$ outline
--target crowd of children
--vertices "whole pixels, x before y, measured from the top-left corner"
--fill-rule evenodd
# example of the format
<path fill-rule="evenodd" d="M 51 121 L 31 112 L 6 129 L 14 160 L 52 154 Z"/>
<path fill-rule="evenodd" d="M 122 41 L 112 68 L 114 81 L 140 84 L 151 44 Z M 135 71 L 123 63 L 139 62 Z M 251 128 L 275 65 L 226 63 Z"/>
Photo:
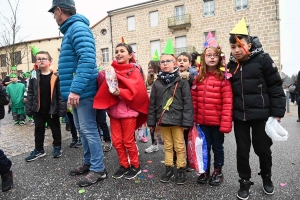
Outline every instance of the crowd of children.
<path fill-rule="evenodd" d="M 141 142 L 147 142 L 143 128 L 146 123 L 150 131 L 151 145 L 144 151 L 149 154 L 160 150 L 155 132 L 159 129 L 164 143 L 165 171 L 160 178 L 161 182 L 168 183 L 174 175 L 176 184 L 181 185 L 186 182 L 186 171 L 192 171 L 187 158 L 188 138 L 190 130 L 194 123 L 198 124 L 206 137 L 208 153 L 208 167 L 197 179 L 198 184 L 204 184 L 208 183 L 213 186 L 218 186 L 225 180 L 222 168 L 224 164 L 224 143 L 225 133 L 231 133 L 233 123 L 237 149 L 237 169 L 240 179 L 240 187 L 237 193 L 237 199 L 248 199 L 251 185 L 251 171 L 249 163 L 249 153 L 252 142 L 255 153 L 259 158 L 263 187 L 263 191 L 267 194 L 274 194 L 274 186 L 271 179 L 272 173 L 272 154 L 271 150 L 272 140 L 266 135 L 265 124 L 268 117 L 275 116 L 279 122 L 285 113 L 285 97 L 282 87 L 282 81 L 279 76 L 277 69 L 269 54 L 265 53 L 257 37 L 249 36 L 244 19 L 242 19 L 230 33 L 229 41 L 231 50 L 230 58 L 227 65 L 224 53 L 213 35 L 209 32 L 201 54 L 195 52 L 191 54 L 184 52 L 175 57 L 172 42 L 169 38 L 161 57 L 156 50 L 148 66 L 148 74 L 145 82 L 140 66 L 136 62 L 132 48 L 124 40 L 115 47 L 115 57 L 110 69 L 114 72 L 117 85 L 113 85 L 105 70 L 99 71 L 98 82 L 98 92 L 94 99 L 94 107 L 97 111 L 97 121 L 99 128 L 103 133 L 103 141 L 109 144 L 103 151 L 109 151 L 112 145 L 116 150 L 119 160 L 119 169 L 111 176 L 116 179 L 123 178 L 132 179 L 142 172 L 136 142 L 135 131 L 138 130 Z M 59 117 L 65 117 L 67 107 L 62 100 L 60 93 L 59 77 L 49 69 L 52 58 L 48 52 L 41 51 L 36 54 L 38 68 L 32 71 L 28 84 L 25 114 L 24 109 L 24 99 L 25 85 L 17 82 L 18 78 L 15 73 L 10 74 L 10 79 L 7 83 L 6 90 L 11 99 L 11 107 L 15 124 L 24 125 L 26 115 L 33 116 L 35 124 L 35 149 L 25 160 L 31 161 L 46 155 L 43 148 L 45 122 L 49 123 L 54 141 L 53 158 L 61 157 L 61 134 Z M 72 117 L 72 109 L 68 108 L 68 114 L 72 136 L 70 147 L 76 147 L 80 142 Z M 106 122 L 106 111 L 110 119 L 111 137 Z M 214 155 L 213 171 L 211 174 L 211 149 Z M 85 167 L 82 172 L 87 171 L 89 166 Z M 200 64 L 196 61 L 200 55 Z M 11 173 L 8 168 L 5 173 Z"/>

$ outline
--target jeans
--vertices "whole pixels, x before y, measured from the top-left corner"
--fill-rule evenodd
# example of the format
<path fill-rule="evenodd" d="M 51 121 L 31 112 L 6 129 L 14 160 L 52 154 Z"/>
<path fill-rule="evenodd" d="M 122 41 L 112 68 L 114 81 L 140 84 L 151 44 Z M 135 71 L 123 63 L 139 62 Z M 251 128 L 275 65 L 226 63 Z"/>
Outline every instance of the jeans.
<path fill-rule="evenodd" d="M 67 112 L 67 115 L 65 116 L 69 116 L 64 118 L 67 119 L 68 117 L 69 124 L 71 129 L 72 139 L 76 141 L 78 141 L 77 131 L 74 123 L 73 114 L 71 112 Z"/>
<path fill-rule="evenodd" d="M 0 175 L 5 174 L 10 171 L 10 170 L 12 163 L 6 156 L 2 150 L 0 148 L 0 174 L 2 174 Z"/>
<path fill-rule="evenodd" d="M 97 112 L 96 118 L 98 126 L 100 127 L 103 132 L 103 140 L 106 141 L 111 141 L 111 139 L 108 126 L 106 120 L 106 110 L 98 109 Z"/>
<path fill-rule="evenodd" d="M 61 146 L 61 129 L 59 117 L 57 114 L 53 115 L 34 112 L 33 115 L 35 126 L 35 148 L 39 151 L 43 150 L 44 148 L 45 127 L 45 125 L 46 121 L 47 122 L 51 130 L 53 139 L 53 145 L 56 146 Z"/>
<path fill-rule="evenodd" d="M 75 126 L 79 133 L 83 147 L 84 153 L 83 159 L 83 163 L 90 166 L 90 171 L 99 172 L 103 172 L 105 168 L 103 161 L 103 156 L 102 143 L 100 139 L 99 132 L 97 127 L 96 118 L 96 111 L 93 107 L 93 97 L 89 97 L 87 98 L 81 99 L 77 108 L 73 108 L 73 115 Z"/>
<path fill-rule="evenodd" d="M 261 173 L 262 176 L 266 175 L 271 174 L 272 160 L 272 153 L 270 148 L 273 143 L 271 139 L 268 136 L 265 131 L 265 126 L 266 122 L 261 120 L 256 120 L 244 121 L 234 120 L 234 130 L 237 148 L 237 168 L 240 178 L 249 180 L 251 177 L 251 170 L 249 162 L 251 143 L 250 127 L 252 130 L 252 143 L 254 150 L 255 154 L 259 157 L 259 161 Z"/>
<path fill-rule="evenodd" d="M 206 140 L 207 144 L 208 154 L 208 163 L 207 167 L 208 171 L 210 168 L 211 158 L 211 154 L 210 152 L 212 148 L 214 155 L 214 168 L 222 168 L 222 167 L 224 164 L 224 146 L 223 148 L 224 140 L 224 133 L 222 133 L 219 131 L 220 127 L 218 126 L 214 126 L 200 125 L 201 130 L 202 130 L 205 135 Z"/>

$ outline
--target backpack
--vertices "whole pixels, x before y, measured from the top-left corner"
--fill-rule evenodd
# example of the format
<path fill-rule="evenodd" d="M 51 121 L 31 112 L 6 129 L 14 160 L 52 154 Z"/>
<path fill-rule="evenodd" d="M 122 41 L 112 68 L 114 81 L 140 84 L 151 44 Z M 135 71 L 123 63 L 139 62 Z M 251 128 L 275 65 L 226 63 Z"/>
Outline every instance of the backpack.
<path fill-rule="evenodd" d="M 0 106 L 8 105 L 10 101 L 9 97 L 6 92 L 5 89 L 1 88 L 0 89 Z"/>

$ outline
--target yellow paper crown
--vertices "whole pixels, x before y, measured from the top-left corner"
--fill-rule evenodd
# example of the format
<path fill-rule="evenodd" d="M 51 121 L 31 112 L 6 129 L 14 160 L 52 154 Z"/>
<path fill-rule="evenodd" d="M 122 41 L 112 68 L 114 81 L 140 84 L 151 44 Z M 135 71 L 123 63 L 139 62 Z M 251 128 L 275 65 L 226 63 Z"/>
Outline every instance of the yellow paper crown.
<path fill-rule="evenodd" d="M 245 20 L 243 17 L 235 27 L 234 27 L 230 33 L 231 34 L 247 35 L 248 35 L 248 32 Z"/>

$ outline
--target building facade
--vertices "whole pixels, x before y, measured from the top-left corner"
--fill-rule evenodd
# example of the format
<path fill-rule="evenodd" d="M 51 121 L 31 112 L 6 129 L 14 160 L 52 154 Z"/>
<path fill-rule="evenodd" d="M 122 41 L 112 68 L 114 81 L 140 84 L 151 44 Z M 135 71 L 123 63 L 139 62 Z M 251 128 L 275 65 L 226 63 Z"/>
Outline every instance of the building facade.
<path fill-rule="evenodd" d="M 277 0 L 266 0 L 262 1 L 256 0 L 154 0 L 110 11 L 108 11 L 108 17 L 101 22 L 92 27 L 95 37 L 97 45 L 97 58 L 99 66 L 107 66 L 113 58 L 115 46 L 121 41 L 121 37 L 125 38 L 127 43 L 131 45 L 136 53 L 137 60 L 145 70 L 156 48 L 161 54 L 168 38 L 172 39 L 176 54 L 185 51 L 189 52 L 196 51 L 201 51 L 207 34 L 210 31 L 214 34 L 228 58 L 230 53 L 229 42 L 229 33 L 243 16 L 246 21 L 250 35 L 258 36 L 262 44 L 265 51 L 269 53 L 278 67 L 280 67 L 280 37 L 278 4 Z M 106 35 L 101 35 L 102 28 L 107 30 Z M 108 49 L 109 54 L 102 54 L 107 51 L 104 49 Z M 107 55 L 108 58 L 103 59 L 103 55 Z"/>

